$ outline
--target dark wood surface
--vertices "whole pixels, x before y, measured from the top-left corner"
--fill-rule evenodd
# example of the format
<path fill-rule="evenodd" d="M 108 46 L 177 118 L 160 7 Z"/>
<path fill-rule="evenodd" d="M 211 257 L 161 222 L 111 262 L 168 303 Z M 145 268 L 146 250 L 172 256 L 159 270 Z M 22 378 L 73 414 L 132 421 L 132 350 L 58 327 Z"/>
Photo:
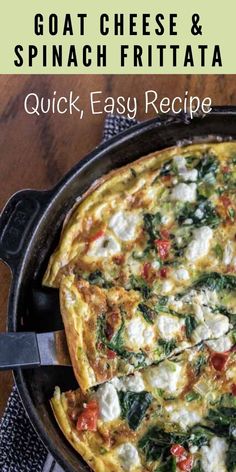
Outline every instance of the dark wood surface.
<path fill-rule="evenodd" d="M 192 94 L 200 97 L 211 96 L 215 105 L 226 105 L 236 104 L 236 76 L 82 76 L 0 76 L 0 174 L 1 178 L 0 193 L 0 207 L 2 208 L 6 201 L 15 191 L 25 188 L 46 189 L 54 185 L 72 165 L 77 162 L 100 142 L 102 135 L 104 115 L 92 116 L 89 112 L 86 98 L 91 91 L 100 90 L 106 95 L 116 97 L 120 95 L 127 97 L 135 95 L 138 99 L 140 107 L 137 118 L 141 120 L 151 118 L 155 114 L 145 115 L 142 104 L 144 91 L 151 89 L 156 90 L 160 96 L 172 96 L 183 95 L 186 89 Z M 50 114 L 41 116 L 30 116 L 25 113 L 23 106 L 25 96 L 31 92 L 44 96 L 51 96 L 55 90 L 58 96 L 67 95 L 70 90 L 81 96 L 85 112 L 83 120 L 79 120 L 77 114 L 69 115 Z M 6 324 L 7 302 L 10 279 L 9 271 L 4 265 L 0 264 L 1 289 L 0 296 L 0 331 L 4 331 Z M 4 409 L 12 386 L 12 374 L 0 372 L 0 417 Z"/>

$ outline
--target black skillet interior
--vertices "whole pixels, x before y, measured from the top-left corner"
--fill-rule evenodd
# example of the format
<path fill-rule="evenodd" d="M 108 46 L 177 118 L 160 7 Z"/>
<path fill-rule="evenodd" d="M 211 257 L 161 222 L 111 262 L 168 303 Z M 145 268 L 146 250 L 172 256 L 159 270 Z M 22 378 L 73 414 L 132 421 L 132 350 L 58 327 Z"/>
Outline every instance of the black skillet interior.
<path fill-rule="evenodd" d="M 117 137 L 96 150 L 66 176 L 52 191 L 44 192 L 23 191 L 13 197 L 3 213 L 0 224 L 0 256 L 11 266 L 13 273 L 13 281 L 9 301 L 9 331 L 26 330 L 45 331 L 59 329 L 62 325 L 59 308 L 57 291 L 52 289 L 43 289 L 41 285 L 42 275 L 46 267 L 50 253 L 56 245 L 63 220 L 69 208 L 73 205 L 75 198 L 83 193 L 95 179 L 112 169 L 117 168 L 151 152 L 178 144 L 187 144 L 191 142 L 212 141 L 222 138 L 226 140 L 231 138 L 236 139 L 236 110 L 227 108 L 201 118 L 196 118 L 190 122 L 182 117 L 164 119 L 161 125 L 158 119 L 141 124 Z M 49 399 L 53 393 L 55 385 L 59 385 L 63 391 L 77 387 L 71 368 L 50 367 L 24 371 L 20 370 L 15 372 L 15 378 L 24 403 L 32 422 L 51 451 L 67 472 L 84 471 L 89 470 L 80 457 L 70 446 L 58 429 L 49 406 Z"/>

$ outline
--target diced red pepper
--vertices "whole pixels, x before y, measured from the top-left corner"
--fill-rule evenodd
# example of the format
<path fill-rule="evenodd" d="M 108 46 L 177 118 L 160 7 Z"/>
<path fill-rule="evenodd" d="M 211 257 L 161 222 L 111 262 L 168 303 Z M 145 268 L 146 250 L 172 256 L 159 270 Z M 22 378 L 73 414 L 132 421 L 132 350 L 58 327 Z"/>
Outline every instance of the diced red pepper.
<path fill-rule="evenodd" d="M 230 170 L 229 165 L 228 167 L 227 165 L 223 167 L 222 170 L 223 173 L 226 174 L 230 172 Z"/>
<path fill-rule="evenodd" d="M 112 326 L 108 321 L 105 328 L 105 333 L 108 340 L 110 341 L 112 338 L 114 334 L 114 326 Z"/>
<path fill-rule="evenodd" d="M 117 255 L 113 257 L 113 259 L 114 263 L 118 265 L 122 265 L 125 259 L 125 258 L 124 254 L 120 254 L 122 255 Z"/>
<path fill-rule="evenodd" d="M 224 207 L 227 208 L 231 205 L 231 199 L 226 195 L 221 195 L 220 198 L 220 200 Z"/>
<path fill-rule="evenodd" d="M 179 458 L 180 457 L 182 457 L 186 455 L 186 451 L 184 447 L 182 445 L 178 444 L 173 444 L 171 447 L 170 451 L 172 455 Z"/>
<path fill-rule="evenodd" d="M 170 236 L 170 234 L 168 230 L 164 229 L 163 228 L 160 232 L 161 238 L 164 240 L 168 240 Z"/>
<path fill-rule="evenodd" d="M 188 472 L 192 470 L 193 464 L 193 458 L 190 454 L 188 457 L 178 462 L 178 468 L 182 471 Z"/>
<path fill-rule="evenodd" d="M 114 326 L 119 322 L 120 316 L 119 310 L 115 310 L 116 309 L 112 310 L 112 311 L 108 313 L 107 318 L 109 322 L 112 326 Z"/>
<path fill-rule="evenodd" d="M 167 272 L 168 272 L 166 267 L 162 267 L 160 270 L 160 274 L 161 278 L 166 278 L 167 276 Z"/>
<path fill-rule="evenodd" d="M 95 234 L 91 236 L 90 241 L 91 242 L 92 242 L 98 239 L 103 236 L 104 236 L 105 232 L 104 230 L 99 230 L 99 231 L 95 233 Z"/>
<path fill-rule="evenodd" d="M 233 396 L 236 396 L 236 384 L 232 384 L 231 389 L 231 393 L 232 391 Z"/>
<path fill-rule="evenodd" d="M 97 402 L 93 400 L 89 401 L 86 406 L 78 418 L 76 427 L 78 431 L 96 431 L 97 429 L 97 424 L 99 413 L 99 408 Z"/>
<path fill-rule="evenodd" d="M 113 359 L 116 357 L 116 353 L 113 351 L 109 349 L 107 349 L 107 355 L 108 359 L 112 360 Z"/>
<path fill-rule="evenodd" d="M 147 262 L 146 263 L 145 262 L 143 266 L 142 273 L 143 277 L 147 280 L 149 278 L 150 274 L 151 264 Z"/>
<path fill-rule="evenodd" d="M 226 365 L 229 355 L 228 353 L 213 353 L 211 356 L 211 362 L 215 370 L 220 371 L 220 372 L 223 371 Z"/>
<path fill-rule="evenodd" d="M 170 241 L 161 239 L 157 239 L 159 240 L 155 240 L 155 243 L 158 251 L 159 257 L 163 260 L 167 258 L 169 253 L 171 244 Z"/>
<path fill-rule="evenodd" d="M 173 177 L 169 174 L 162 176 L 162 180 L 165 182 L 170 182 L 170 181 L 172 178 Z"/>
<path fill-rule="evenodd" d="M 107 315 L 106 320 L 105 333 L 108 340 L 110 341 L 114 335 L 115 332 L 118 328 L 120 321 L 120 313 L 117 311 L 112 311 Z"/>
<path fill-rule="evenodd" d="M 173 456 L 176 457 L 176 460 L 178 467 L 181 471 L 185 471 L 188 472 L 192 470 L 193 464 L 193 458 L 186 450 L 182 445 L 178 444 L 173 444 L 171 447 L 170 451 Z"/>

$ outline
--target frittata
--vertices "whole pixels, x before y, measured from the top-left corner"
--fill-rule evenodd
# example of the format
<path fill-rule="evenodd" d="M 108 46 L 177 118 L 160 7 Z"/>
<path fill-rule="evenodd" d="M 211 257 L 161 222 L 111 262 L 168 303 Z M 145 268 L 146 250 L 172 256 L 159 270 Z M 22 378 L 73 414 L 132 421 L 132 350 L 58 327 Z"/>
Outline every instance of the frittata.
<path fill-rule="evenodd" d="M 70 352 L 75 374 L 80 386 L 84 390 L 117 376 L 125 375 L 156 362 L 182 350 L 195 345 L 205 339 L 216 339 L 226 334 L 236 326 L 235 294 L 236 286 L 236 277 L 229 275 L 220 275 L 216 273 L 206 273 L 192 283 L 194 284 L 172 296 L 160 296 L 151 291 L 148 296 L 138 290 L 128 290 L 121 287 L 101 288 L 73 275 L 63 276 L 61 283 L 60 292 L 61 308 Z"/>
<path fill-rule="evenodd" d="M 67 438 L 95 472 L 236 472 L 236 226 L 236 142 L 217 142 L 172 148 L 149 155 L 98 180 L 75 205 L 65 222 L 58 247 L 50 259 L 43 283 L 48 286 L 59 288 L 61 309 L 74 371 L 81 389 L 61 394 L 58 386 L 51 403 L 59 425 Z"/>
<path fill-rule="evenodd" d="M 176 356 L 128 377 L 114 379 L 91 390 L 85 395 L 79 390 L 61 394 L 58 387 L 51 402 L 57 420 L 66 437 L 96 472 L 120 472 L 124 471 L 141 472 L 172 472 L 176 471 L 209 472 L 234 472 L 236 467 L 236 352 L 234 347 L 222 353 L 222 346 L 232 346 L 232 338 L 224 337 L 214 342 L 210 342 Z"/>

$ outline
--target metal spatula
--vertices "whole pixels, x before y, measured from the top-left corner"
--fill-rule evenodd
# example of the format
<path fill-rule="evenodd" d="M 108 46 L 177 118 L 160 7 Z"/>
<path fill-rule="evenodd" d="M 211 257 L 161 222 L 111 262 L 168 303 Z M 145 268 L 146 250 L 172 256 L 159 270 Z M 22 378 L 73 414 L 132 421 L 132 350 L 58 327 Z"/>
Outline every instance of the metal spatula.
<path fill-rule="evenodd" d="M 48 366 L 52 365 L 65 366 L 70 366 L 71 362 L 68 350 L 65 333 L 62 329 L 61 331 L 37 334 L 32 332 L 0 333 L 0 370 L 6 370 L 18 368 L 30 368 L 40 366 Z"/>

